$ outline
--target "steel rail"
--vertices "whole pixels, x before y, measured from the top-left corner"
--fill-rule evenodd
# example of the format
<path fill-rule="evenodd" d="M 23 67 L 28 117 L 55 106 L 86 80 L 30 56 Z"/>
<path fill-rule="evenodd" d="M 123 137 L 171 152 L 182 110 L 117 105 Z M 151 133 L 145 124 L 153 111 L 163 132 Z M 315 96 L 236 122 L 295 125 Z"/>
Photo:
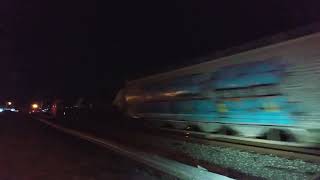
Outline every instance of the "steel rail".
<path fill-rule="evenodd" d="M 263 154 L 271 154 L 288 158 L 293 159 L 299 159 L 314 162 L 320 163 L 320 151 L 319 146 L 315 147 L 310 144 L 305 144 L 289 142 L 269 141 L 271 140 L 257 139 L 232 136 L 215 134 L 200 132 L 185 130 L 180 130 L 165 128 L 160 128 L 162 135 L 168 136 L 185 141 L 189 141 L 193 143 L 203 144 L 210 145 L 215 145 L 228 147 L 232 147 L 255 152 Z"/>

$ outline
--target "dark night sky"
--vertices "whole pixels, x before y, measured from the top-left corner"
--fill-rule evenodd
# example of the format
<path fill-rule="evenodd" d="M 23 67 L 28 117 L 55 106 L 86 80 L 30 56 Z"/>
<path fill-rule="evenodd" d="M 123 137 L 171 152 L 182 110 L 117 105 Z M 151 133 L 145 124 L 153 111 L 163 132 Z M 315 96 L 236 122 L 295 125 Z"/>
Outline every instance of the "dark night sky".
<path fill-rule="evenodd" d="M 112 96 L 117 88 L 121 87 L 126 79 L 131 79 L 152 73 L 159 72 L 163 69 L 212 52 L 287 30 L 314 22 L 319 21 L 320 17 L 319 8 L 320 3 L 316 1 L 244 1 L 220 2 L 207 0 L 201 1 L 190 1 L 186 0 L 176 1 L 109 1 L 97 2 L 93 0 L 66 1 L 62 0 L 31 0 L 27 1 L 17 0 L 2 0 L 0 4 L 0 53 L 1 61 L 0 70 L 1 80 L 0 97 L 5 98 L 22 98 L 26 99 L 35 97 L 59 95 L 67 96 L 86 95 L 103 95 L 108 98 Z"/>

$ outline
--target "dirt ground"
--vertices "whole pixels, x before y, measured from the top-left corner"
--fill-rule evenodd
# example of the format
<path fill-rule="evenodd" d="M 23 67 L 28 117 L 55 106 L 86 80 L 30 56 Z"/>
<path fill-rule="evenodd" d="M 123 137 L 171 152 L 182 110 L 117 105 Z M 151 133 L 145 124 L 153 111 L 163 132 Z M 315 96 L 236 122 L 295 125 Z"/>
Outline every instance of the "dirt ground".
<path fill-rule="evenodd" d="M 0 179 L 3 180 L 99 180 L 108 180 L 137 179 L 135 180 L 152 179 L 167 179 L 160 174 L 139 164 L 136 162 L 108 151 L 97 146 L 62 133 L 43 124 L 42 123 L 32 119 L 26 115 L 14 113 L 2 113 L 0 116 Z"/>

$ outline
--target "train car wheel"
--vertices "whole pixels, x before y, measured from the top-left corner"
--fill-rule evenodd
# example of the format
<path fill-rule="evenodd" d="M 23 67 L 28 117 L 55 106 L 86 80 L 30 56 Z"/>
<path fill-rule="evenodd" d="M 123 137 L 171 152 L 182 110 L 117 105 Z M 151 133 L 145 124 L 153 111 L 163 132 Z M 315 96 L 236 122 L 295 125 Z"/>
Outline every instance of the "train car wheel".
<path fill-rule="evenodd" d="M 295 142 L 296 140 L 293 134 L 288 131 L 280 129 L 271 129 L 267 132 L 266 137 L 266 139 L 269 140 L 280 141 L 291 142 Z"/>
<path fill-rule="evenodd" d="M 228 127 L 224 126 L 222 126 L 217 132 L 218 134 L 229 135 L 237 135 L 238 133 L 232 129 Z"/>

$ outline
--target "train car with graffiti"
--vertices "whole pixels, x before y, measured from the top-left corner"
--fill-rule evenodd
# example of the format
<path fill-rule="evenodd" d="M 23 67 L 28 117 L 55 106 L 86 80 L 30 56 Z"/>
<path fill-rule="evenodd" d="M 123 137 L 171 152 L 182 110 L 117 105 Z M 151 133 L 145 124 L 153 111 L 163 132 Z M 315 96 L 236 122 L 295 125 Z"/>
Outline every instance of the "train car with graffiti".
<path fill-rule="evenodd" d="M 308 143 L 320 143 L 320 113 L 319 109 L 320 95 L 320 33 L 315 33 L 305 36 L 231 55 L 215 59 L 198 64 L 128 82 L 124 88 L 120 91 L 114 101 L 117 106 L 131 118 L 140 119 L 154 126 L 163 126 L 178 129 L 191 129 L 199 131 L 254 138 L 263 138 L 272 140 L 301 142 Z"/>

